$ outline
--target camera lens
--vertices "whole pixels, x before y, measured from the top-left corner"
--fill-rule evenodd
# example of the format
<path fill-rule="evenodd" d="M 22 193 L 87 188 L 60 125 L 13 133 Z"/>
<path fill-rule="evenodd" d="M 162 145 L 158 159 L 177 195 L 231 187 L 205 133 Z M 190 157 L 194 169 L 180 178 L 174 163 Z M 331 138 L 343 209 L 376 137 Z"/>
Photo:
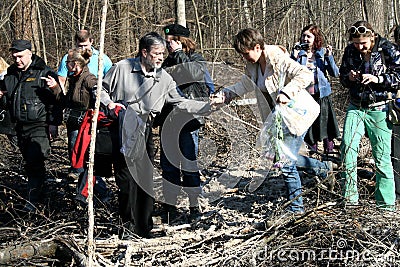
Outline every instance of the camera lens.
<path fill-rule="evenodd" d="M 301 49 L 306 50 L 309 48 L 309 44 L 308 43 L 304 43 L 302 44 L 301 45 Z"/>

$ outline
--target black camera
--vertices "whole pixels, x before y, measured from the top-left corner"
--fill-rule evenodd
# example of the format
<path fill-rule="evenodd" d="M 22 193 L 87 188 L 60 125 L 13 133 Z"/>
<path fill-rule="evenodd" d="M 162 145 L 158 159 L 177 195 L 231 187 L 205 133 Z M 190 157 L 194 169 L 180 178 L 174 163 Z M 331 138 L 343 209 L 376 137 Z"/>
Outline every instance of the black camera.
<path fill-rule="evenodd" d="M 370 104 L 371 104 L 376 102 L 376 98 L 374 92 L 370 91 L 372 90 L 369 90 L 361 92 L 360 91 L 359 95 L 361 99 L 361 107 L 366 108 L 368 108 Z"/>
<path fill-rule="evenodd" d="M 309 44 L 307 43 L 304 43 L 300 44 L 296 44 L 294 47 L 295 50 L 308 50 L 309 48 Z"/>

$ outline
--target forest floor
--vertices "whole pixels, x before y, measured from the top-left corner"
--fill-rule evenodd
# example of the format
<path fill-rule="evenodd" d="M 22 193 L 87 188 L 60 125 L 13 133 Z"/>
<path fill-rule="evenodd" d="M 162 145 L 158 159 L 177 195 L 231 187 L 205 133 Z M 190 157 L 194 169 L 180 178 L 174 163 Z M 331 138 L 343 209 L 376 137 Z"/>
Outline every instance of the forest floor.
<path fill-rule="evenodd" d="M 113 192 L 109 205 L 96 200 L 94 209 L 95 219 L 95 266 L 400 266 L 400 212 L 387 212 L 376 209 L 374 200 L 375 170 L 368 145 L 363 141 L 358 166 L 360 205 L 355 207 L 343 207 L 340 189 L 340 166 L 335 169 L 336 185 L 332 191 L 327 189 L 327 184 L 319 178 L 301 172 L 305 213 L 295 217 L 285 212 L 286 205 L 284 180 L 275 172 L 271 171 L 267 173 L 256 157 L 257 126 L 246 110 L 241 110 L 234 119 L 226 110 L 223 116 L 209 118 L 201 134 L 199 163 L 202 167 L 202 181 L 205 193 L 201 201 L 201 216 L 194 218 L 190 217 L 185 202 L 181 203 L 179 216 L 172 218 L 167 217 L 157 196 L 153 218 L 155 224 L 151 238 L 134 237 L 130 240 L 119 240 L 118 234 L 122 226 L 118 215 L 117 188 L 112 178 L 106 179 L 106 183 Z M 46 193 L 42 203 L 35 212 L 24 212 L 27 179 L 23 169 L 23 161 L 18 149 L 12 146 L 5 136 L 0 136 L 0 266 L 85 266 L 87 256 L 88 210 L 75 202 L 76 182 L 67 180 L 68 164 L 65 129 L 60 126 L 60 135 L 52 144 L 52 153 L 47 163 Z M 155 174 L 156 193 L 160 191 L 159 174 L 159 161 L 156 157 Z M 338 162 L 339 155 L 335 153 L 330 159 Z M 321 159 L 323 155 L 315 153 L 311 156 Z M 343 113 L 338 110 L 338 118 L 344 118 Z M 336 152 L 340 144 L 336 140 Z"/>
<path fill-rule="evenodd" d="M 399 266 L 400 212 L 383 212 L 376 209 L 373 196 L 374 186 L 373 166 L 365 160 L 359 170 L 359 184 L 361 205 L 350 209 L 342 207 L 339 185 L 331 192 L 318 178 L 302 174 L 306 212 L 300 216 L 288 216 L 285 210 L 284 184 L 282 178 L 271 172 L 255 190 L 251 190 L 252 175 L 243 175 L 230 186 L 218 179 L 226 170 L 227 163 L 224 159 L 224 149 L 228 155 L 229 149 L 225 147 L 218 150 L 218 156 L 202 173 L 203 184 L 219 196 L 211 198 L 205 197 L 201 202 L 202 216 L 190 219 L 187 208 L 181 207 L 179 217 L 167 221 L 159 202 L 155 204 L 153 237 L 146 239 L 137 237 L 130 240 L 118 240 L 118 233 L 121 227 L 117 210 L 116 187 L 113 179 L 106 179 L 107 184 L 114 192 L 110 205 L 95 202 L 95 221 L 96 265 L 101 266 Z M 67 181 L 68 163 L 64 130 L 59 137 L 53 144 L 53 152 L 47 164 L 48 173 L 46 197 L 36 212 L 24 213 L 26 178 L 22 166 L 22 159 L 17 149 L 11 146 L 7 138 L 1 136 L 0 173 L 0 241 L 0 263 L 7 266 L 85 266 L 88 219 L 87 210 L 74 201 L 75 183 Z M 213 130 L 206 126 L 203 137 Z M 217 143 L 229 145 L 222 137 Z M 254 166 L 245 171 L 249 173 L 254 170 Z"/>

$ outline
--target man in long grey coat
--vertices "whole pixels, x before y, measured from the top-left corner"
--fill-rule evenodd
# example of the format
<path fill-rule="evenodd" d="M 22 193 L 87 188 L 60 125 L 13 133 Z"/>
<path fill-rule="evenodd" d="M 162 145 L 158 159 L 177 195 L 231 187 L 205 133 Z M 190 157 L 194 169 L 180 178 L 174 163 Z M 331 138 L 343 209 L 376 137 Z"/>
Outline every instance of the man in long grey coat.
<path fill-rule="evenodd" d="M 120 105 L 124 110 L 127 106 L 125 118 L 135 118 L 135 123 L 131 122 L 120 123 L 120 127 L 112 130 L 113 140 L 113 159 L 116 182 L 119 188 L 119 209 L 125 230 L 120 237 L 124 239 L 130 237 L 129 233 L 134 233 L 143 237 L 149 237 L 153 225 L 151 216 L 154 202 L 153 183 L 153 168 L 149 156 L 128 155 L 123 144 L 121 148 L 120 128 L 144 125 L 144 137 L 149 138 L 151 130 L 149 119 L 154 114 L 158 114 L 165 103 L 171 103 L 180 111 L 202 115 L 208 114 L 211 108 L 208 103 L 185 99 L 177 91 L 176 84 L 168 73 L 161 68 L 166 46 L 165 40 L 158 34 L 153 32 L 145 35 L 140 39 L 138 57 L 123 60 L 115 64 L 106 75 L 103 84 L 103 89 L 101 95 L 101 102 L 111 110 Z M 135 112 L 134 116 L 126 116 L 129 112 Z M 147 151 L 147 155 L 154 152 Z"/>

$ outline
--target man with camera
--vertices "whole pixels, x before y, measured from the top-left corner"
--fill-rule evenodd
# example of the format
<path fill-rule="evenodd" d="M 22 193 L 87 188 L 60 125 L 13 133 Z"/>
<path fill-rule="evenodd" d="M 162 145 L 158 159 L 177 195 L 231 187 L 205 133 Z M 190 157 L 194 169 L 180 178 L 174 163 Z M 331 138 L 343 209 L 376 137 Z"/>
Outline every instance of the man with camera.
<path fill-rule="evenodd" d="M 349 39 L 352 43 L 347 46 L 344 53 L 340 70 L 340 80 L 343 86 L 349 89 L 350 97 L 350 102 L 347 112 L 343 131 L 342 148 L 341 146 L 343 166 L 342 178 L 344 178 L 343 193 L 345 200 L 345 205 L 358 205 L 359 196 L 357 186 L 357 164 L 358 148 L 361 138 L 366 131 L 370 140 L 377 170 L 376 177 L 375 200 L 378 209 L 395 211 L 395 191 L 393 170 L 391 160 L 391 149 L 392 125 L 387 119 L 387 92 L 396 93 L 400 78 L 400 53 L 388 40 L 375 33 L 371 25 L 365 21 L 358 21 L 348 29 Z"/>

